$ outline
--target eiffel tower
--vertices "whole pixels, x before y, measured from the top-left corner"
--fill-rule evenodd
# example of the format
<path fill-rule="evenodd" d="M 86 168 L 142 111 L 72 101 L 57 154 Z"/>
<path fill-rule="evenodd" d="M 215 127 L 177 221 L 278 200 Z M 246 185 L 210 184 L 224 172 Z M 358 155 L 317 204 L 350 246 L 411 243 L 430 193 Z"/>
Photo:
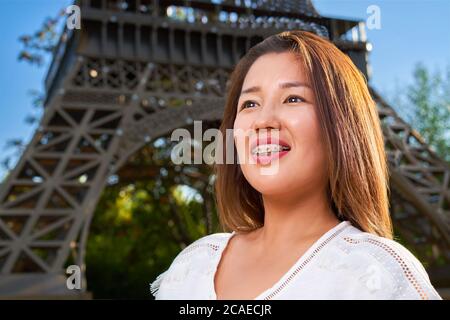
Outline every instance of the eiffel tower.
<path fill-rule="evenodd" d="M 64 29 L 45 80 L 46 92 L 45 111 L 38 128 L 16 166 L 1 186 L 0 193 L 0 297 L 78 297 L 85 293 L 85 283 L 81 290 L 67 290 L 64 266 L 69 257 L 84 270 L 84 253 L 91 219 L 99 197 L 111 177 L 127 165 L 127 159 L 148 143 L 196 120 L 221 121 L 227 79 L 234 65 L 248 49 L 268 36 L 290 29 L 307 30 L 328 38 L 347 54 L 367 78 L 367 46 L 363 22 L 320 16 L 309 0 L 211 0 L 86 0 L 74 2 L 81 8 L 81 29 Z M 391 212 L 396 231 L 425 265 L 433 283 L 439 289 L 450 288 L 450 231 L 449 227 L 450 167 L 432 151 L 417 132 L 401 119 L 394 110 L 375 90 L 371 89 L 382 122 L 391 175 Z"/>

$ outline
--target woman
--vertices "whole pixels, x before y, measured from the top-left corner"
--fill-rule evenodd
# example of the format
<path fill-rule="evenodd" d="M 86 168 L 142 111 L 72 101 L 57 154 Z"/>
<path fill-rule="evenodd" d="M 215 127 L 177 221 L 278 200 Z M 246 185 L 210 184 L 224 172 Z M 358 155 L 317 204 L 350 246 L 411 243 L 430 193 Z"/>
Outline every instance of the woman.
<path fill-rule="evenodd" d="M 441 299 L 431 284 L 423 266 L 407 249 L 392 239 L 392 229 L 388 205 L 388 174 L 382 133 L 375 104 L 371 98 L 364 78 L 348 57 L 331 43 L 314 34 L 302 31 L 288 31 L 270 37 L 255 46 L 239 61 L 230 78 L 221 131 L 225 140 L 227 129 L 234 129 L 234 145 L 225 149 L 238 151 L 233 164 L 216 164 L 216 194 L 220 220 L 226 232 L 209 235 L 198 240 L 180 252 L 169 268 L 150 285 L 156 299 Z"/>

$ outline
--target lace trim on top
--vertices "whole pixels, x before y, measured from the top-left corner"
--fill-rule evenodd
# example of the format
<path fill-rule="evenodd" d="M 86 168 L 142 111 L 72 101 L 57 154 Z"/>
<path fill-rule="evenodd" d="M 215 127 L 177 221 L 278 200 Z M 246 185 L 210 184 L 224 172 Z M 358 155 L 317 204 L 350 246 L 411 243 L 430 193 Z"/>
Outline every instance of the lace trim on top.
<path fill-rule="evenodd" d="M 180 263 L 182 263 L 189 259 L 195 251 L 197 249 L 201 248 L 212 249 L 207 251 L 210 255 L 214 256 L 219 249 L 221 245 L 204 241 L 207 239 L 199 239 L 188 246 L 179 253 L 173 261 L 171 265 L 172 268 Z M 152 295 L 156 297 L 157 294 L 161 286 L 162 282 L 171 269 L 169 267 L 167 270 L 157 276 L 157 277 L 154 281 L 150 283 L 150 291 Z"/>
<path fill-rule="evenodd" d="M 407 279 L 419 295 L 422 300 L 428 300 L 429 298 L 426 292 L 422 287 L 420 283 L 406 263 L 396 251 L 388 245 L 378 240 L 374 239 L 363 239 L 361 240 L 348 237 L 344 237 L 344 240 L 352 244 L 358 244 L 363 242 L 375 245 L 381 248 L 394 258 L 397 263 L 398 263 Z"/>
<path fill-rule="evenodd" d="M 220 246 L 220 245 L 207 242 L 200 242 L 198 243 L 193 243 L 189 246 L 184 249 L 181 253 L 174 261 L 175 262 L 181 262 L 189 258 L 195 250 L 202 247 L 205 248 L 213 250 L 211 251 L 207 251 L 213 254 L 219 250 Z"/>
<path fill-rule="evenodd" d="M 325 246 L 338 235 L 347 227 L 350 225 L 348 221 L 343 221 L 343 226 L 342 226 L 321 242 L 317 246 L 312 253 L 310 253 L 304 260 L 302 256 L 300 259 L 303 259 L 302 263 L 292 271 L 288 278 L 284 281 L 275 289 L 269 294 L 264 297 L 264 300 L 269 300 L 273 298 L 283 290 L 298 274 Z M 338 224 L 335 228 L 340 226 Z"/>

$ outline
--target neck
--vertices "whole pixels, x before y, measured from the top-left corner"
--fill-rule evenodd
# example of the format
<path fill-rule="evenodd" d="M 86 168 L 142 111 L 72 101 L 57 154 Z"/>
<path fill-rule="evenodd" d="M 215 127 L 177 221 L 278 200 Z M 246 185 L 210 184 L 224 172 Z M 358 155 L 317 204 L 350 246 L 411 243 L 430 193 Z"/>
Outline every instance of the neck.
<path fill-rule="evenodd" d="M 287 243 L 294 244 L 308 240 L 318 238 L 340 222 L 335 215 L 329 206 L 327 199 L 325 189 L 319 192 L 311 193 L 301 196 L 297 195 L 290 198 L 277 196 L 263 196 L 263 199 L 265 211 L 264 224 L 259 233 L 261 243 L 265 248 L 270 247 L 281 247 Z"/>

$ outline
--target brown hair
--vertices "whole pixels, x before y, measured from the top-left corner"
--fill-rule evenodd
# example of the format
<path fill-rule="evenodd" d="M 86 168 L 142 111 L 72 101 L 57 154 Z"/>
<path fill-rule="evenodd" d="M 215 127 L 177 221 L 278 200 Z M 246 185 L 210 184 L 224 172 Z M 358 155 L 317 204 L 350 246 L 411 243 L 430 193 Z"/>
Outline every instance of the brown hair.
<path fill-rule="evenodd" d="M 238 100 L 246 74 L 257 58 L 268 53 L 280 53 L 288 51 L 297 55 L 304 68 L 316 97 L 316 108 L 327 155 L 327 164 L 329 179 L 327 190 L 331 207 L 338 218 L 349 221 L 356 227 L 366 232 L 392 239 L 392 224 L 389 213 L 388 186 L 388 172 L 382 132 L 376 106 L 368 90 L 366 79 L 349 58 L 330 42 L 309 32 L 294 30 L 270 36 L 250 49 L 235 66 L 228 83 L 224 114 L 220 129 L 224 138 L 223 144 L 226 152 L 226 129 L 232 129 L 236 115 Z M 225 230 L 238 230 L 249 231 L 264 225 L 264 209 L 261 194 L 250 185 L 244 176 L 236 159 L 236 149 L 234 149 L 235 159 L 234 164 L 215 164 L 216 179 L 215 190 L 220 222 Z"/>

